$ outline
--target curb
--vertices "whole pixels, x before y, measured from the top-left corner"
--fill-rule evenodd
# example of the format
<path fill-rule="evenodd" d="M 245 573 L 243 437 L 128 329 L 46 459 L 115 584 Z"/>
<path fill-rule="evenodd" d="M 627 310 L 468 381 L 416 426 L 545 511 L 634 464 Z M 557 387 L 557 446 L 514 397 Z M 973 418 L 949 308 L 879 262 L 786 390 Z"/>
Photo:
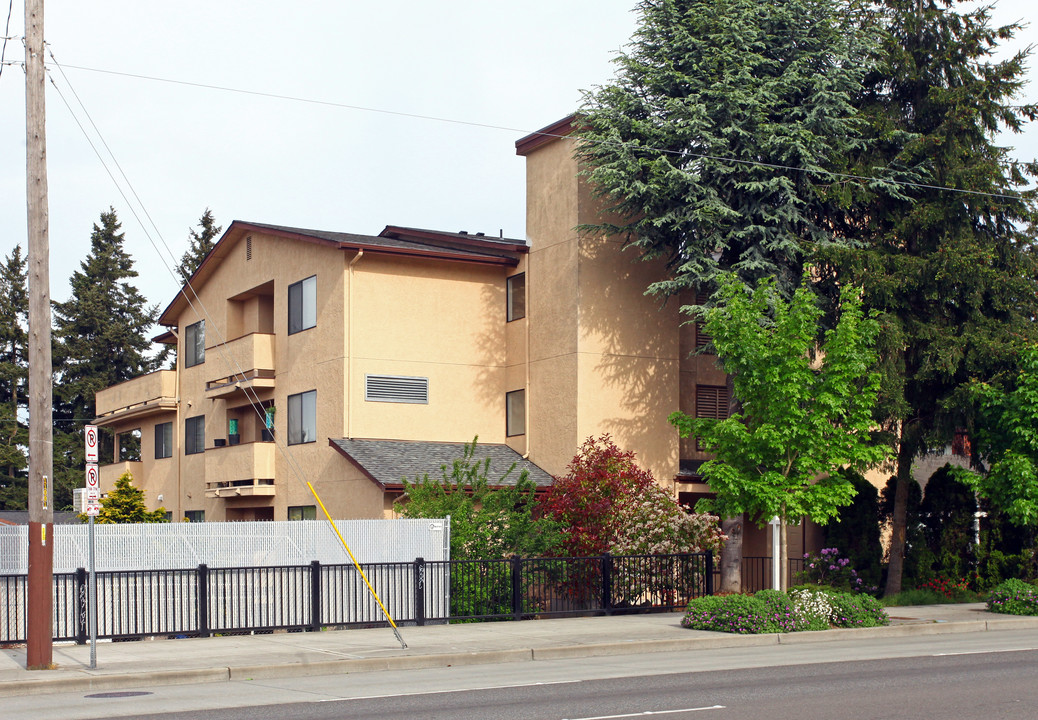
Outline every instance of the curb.
<path fill-rule="evenodd" d="M 166 670 L 125 673 L 102 674 L 87 670 L 69 670 L 59 675 L 46 678 L 0 680 L 0 697 L 69 692 L 108 691 L 141 687 L 207 683 L 370 672 L 573 659 L 579 658 L 778 645 L 795 645 L 832 642 L 867 637 L 908 637 L 1038 628 L 1037 617 L 942 622 L 933 621 L 868 628 L 841 629 L 760 635 L 735 635 L 716 633 L 694 637 L 637 641 L 621 641 L 550 647 L 340 659 L 316 662 Z"/>

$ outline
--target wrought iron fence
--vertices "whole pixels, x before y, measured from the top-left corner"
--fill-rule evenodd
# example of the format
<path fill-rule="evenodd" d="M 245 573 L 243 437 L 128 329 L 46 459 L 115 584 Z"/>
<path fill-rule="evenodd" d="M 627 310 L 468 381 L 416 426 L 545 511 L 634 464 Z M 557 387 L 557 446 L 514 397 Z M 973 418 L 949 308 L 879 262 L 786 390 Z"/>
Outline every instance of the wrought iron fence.
<path fill-rule="evenodd" d="M 675 610 L 683 608 L 691 598 L 713 593 L 713 557 L 708 553 L 675 555 L 513 559 L 481 561 L 427 561 L 421 558 L 405 563 L 373 563 L 361 567 L 396 624 L 514 619 L 585 614 Z M 118 640 L 156 636 L 179 637 L 380 625 L 387 621 L 353 565 L 328 565 L 315 561 L 308 565 L 264 567 L 211 568 L 205 565 L 183 570 L 108 571 L 95 573 L 98 638 Z M 87 572 L 54 574 L 54 640 L 84 642 L 87 638 Z M 0 576 L 0 643 L 25 642 L 27 594 L 26 575 Z"/>

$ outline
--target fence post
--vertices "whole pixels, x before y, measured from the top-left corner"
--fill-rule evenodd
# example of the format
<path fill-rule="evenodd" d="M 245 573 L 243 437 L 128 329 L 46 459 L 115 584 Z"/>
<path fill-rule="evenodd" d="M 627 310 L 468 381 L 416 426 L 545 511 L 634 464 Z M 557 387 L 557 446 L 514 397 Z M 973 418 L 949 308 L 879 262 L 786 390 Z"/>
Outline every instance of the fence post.
<path fill-rule="evenodd" d="M 601 587 L 601 608 L 608 616 L 612 611 L 612 585 L 613 557 L 607 553 L 601 557 L 601 570 L 602 574 Z"/>
<path fill-rule="evenodd" d="M 522 559 L 517 557 L 513 557 L 510 562 L 511 572 L 512 608 L 514 620 L 521 620 L 522 616 L 522 596 L 521 587 Z"/>
<path fill-rule="evenodd" d="M 322 625 L 322 603 L 321 580 L 321 563 L 315 559 L 310 565 L 310 597 L 311 601 L 310 614 L 311 620 L 309 628 L 310 632 L 319 632 Z"/>
<path fill-rule="evenodd" d="M 424 558 L 419 557 L 414 560 L 414 612 L 416 625 L 420 626 L 424 626 L 426 622 L 425 607 L 425 580 L 426 564 Z"/>
<path fill-rule="evenodd" d="M 207 565 L 203 563 L 198 566 L 196 579 L 197 609 L 197 621 L 198 633 L 200 637 L 209 637 L 209 609 L 208 604 L 209 574 Z"/>
<path fill-rule="evenodd" d="M 712 550 L 708 550 L 704 553 L 705 557 L 705 593 L 708 597 L 714 595 L 714 580 L 713 576 L 714 572 L 714 558 Z"/>
<path fill-rule="evenodd" d="M 75 589 L 76 625 L 75 629 L 76 643 L 80 645 L 86 644 L 88 630 L 87 625 L 88 619 L 87 585 L 87 571 L 83 568 L 77 568 L 75 578 Z"/>

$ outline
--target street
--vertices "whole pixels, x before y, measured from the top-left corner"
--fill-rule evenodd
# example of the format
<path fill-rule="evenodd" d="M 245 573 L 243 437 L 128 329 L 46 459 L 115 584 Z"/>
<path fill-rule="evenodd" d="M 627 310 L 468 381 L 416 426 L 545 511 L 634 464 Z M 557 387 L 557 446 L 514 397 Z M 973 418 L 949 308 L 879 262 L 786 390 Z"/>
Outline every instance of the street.
<path fill-rule="evenodd" d="M 396 718 L 510 720 L 586 720 L 637 716 L 729 720 L 756 718 L 809 720 L 895 718 L 902 720 L 941 718 L 990 720 L 1032 717 L 1038 698 L 1035 669 L 1038 658 L 1038 630 L 904 638 L 864 638 L 846 641 L 478 666 L 146 688 L 138 690 L 4 698 L 4 720 L 63 718 L 136 717 L 242 719 Z"/>

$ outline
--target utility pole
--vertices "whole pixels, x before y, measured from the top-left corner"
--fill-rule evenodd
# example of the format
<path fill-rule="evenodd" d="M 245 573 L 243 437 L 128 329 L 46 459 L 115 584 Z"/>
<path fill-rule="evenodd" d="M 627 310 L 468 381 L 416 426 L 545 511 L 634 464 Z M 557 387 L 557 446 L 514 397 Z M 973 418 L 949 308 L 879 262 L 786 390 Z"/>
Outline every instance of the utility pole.
<path fill-rule="evenodd" d="M 52 381 L 51 318 L 49 287 L 49 242 L 45 123 L 44 15 L 43 0 L 25 0 L 25 40 L 27 179 L 29 328 L 29 490 L 28 495 L 29 517 L 27 624 L 27 670 L 49 669 L 53 667 L 53 500 Z"/>

